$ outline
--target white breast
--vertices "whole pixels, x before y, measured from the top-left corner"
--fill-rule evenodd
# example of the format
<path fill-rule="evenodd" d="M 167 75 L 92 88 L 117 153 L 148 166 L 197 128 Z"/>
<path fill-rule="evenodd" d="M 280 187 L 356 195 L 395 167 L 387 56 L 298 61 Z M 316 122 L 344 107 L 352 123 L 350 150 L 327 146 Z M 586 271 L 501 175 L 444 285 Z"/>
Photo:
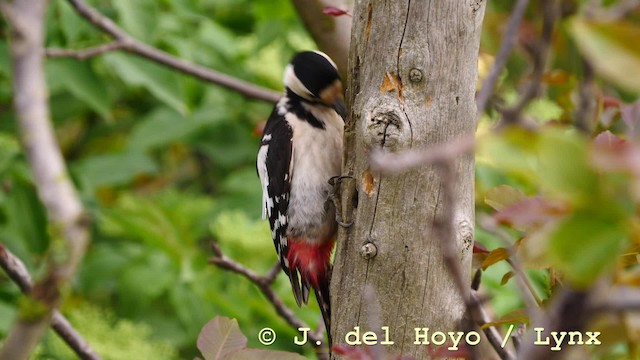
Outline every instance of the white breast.
<path fill-rule="evenodd" d="M 325 203 L 332 187 L 327 183 L 330 178 L 341 174 L 344 123 L 342 119 L 333 109 L 318 105 L 308 107 L 315 117 L 325 122 L 325 129 L 314 128 L 307 121 L 302 121 L 292 114 L 287 114 L 287 120 L 291 126 L 293 131 L 292 178 L 290 199 L 288 213 L 289 231 L 293 233 L 311 234 L 319 230 L 330 222 L 334 222 L 333 213 L 329 218 L 326 213 Z"/>

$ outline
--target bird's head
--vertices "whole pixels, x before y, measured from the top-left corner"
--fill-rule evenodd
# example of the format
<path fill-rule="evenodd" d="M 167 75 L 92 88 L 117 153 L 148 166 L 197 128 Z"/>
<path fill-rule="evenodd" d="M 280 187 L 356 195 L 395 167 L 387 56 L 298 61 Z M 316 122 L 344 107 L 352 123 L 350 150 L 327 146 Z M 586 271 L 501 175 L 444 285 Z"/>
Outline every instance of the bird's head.
<path fill-rule="evenodd" d="M 335 108 L 341 115 L 344 113 L 344 106 L 342 100 L 342 93 L 343 89 L 341 80 L 335 63 L 325 54 L 319 51 L 304 51 L 296 54 L 287 67 L 284 74 L 284 84 L 287 89 L 303 99 L 313 103 L 321 103 L 327 106 Z"/>

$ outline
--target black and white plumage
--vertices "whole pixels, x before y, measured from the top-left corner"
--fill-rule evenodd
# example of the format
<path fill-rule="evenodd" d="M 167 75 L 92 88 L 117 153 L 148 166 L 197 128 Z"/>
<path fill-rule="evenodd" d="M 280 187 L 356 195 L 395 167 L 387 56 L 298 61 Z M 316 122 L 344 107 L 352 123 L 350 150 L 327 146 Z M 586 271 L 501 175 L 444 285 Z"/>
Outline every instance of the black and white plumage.
<path fill-rule="evenodd" d="M 274 244 L 283 270 L 289 277 L 297 304 L 307 303 L 310 288 L 314 288 L 328 331 L 330 314 L 329 297 L 329 286 L 330 258 L 337 231 L 334 205 L 329 199 L 331 188 L 328 182 L 330 178 L 341 174 L 342 152 L 343 147 L 342 86 L 335 63 L 326 55 L 320 52 L 302 52 L 295 55 L 284 73 L 285 94 L 276 105 L 266 124 L 257 158 L 257 167 L 263 192 L 263 217 L 269 218 Z"/>

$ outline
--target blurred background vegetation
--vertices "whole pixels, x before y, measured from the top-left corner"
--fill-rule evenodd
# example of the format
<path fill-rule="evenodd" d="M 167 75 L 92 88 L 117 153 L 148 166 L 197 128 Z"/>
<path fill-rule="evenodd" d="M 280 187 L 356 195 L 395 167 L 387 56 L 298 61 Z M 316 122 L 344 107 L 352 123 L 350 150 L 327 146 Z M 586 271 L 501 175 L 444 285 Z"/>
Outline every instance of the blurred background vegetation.
<path fill-rule="evenodd" d="M 261 327 L 273 327 L 279 336 L 273 348 L 302 352 L 312 357 L 312 348 L 299 348 L 290 341 L 297 332 L 280 319 L 256 287 L 245 279 L 209 264 L 211 238 L 219 242 L 226 254 L 258 272 L 266 273 L 276 262 L 267 222 L 260 219 L 260 188 L 254 166 L 261 123 L 267 119 L 273 105 L 247 99 L 231 91 L 198 80 L 137 57 L 117 52 L 86 60 L 47 59 L 46 66 L 53 122 L 71 173 L 93 221 L 91 246 L 61 309 L 81 333 L 105 359 L 165 359 L 192 358 L 197 355 L 196 338 L 203 325 L 217 314 L 237 319 L 251 347 L 261 347 L 256 336 Z M 294 51 L 316 48 L 288 0 L 93 0 L 89 2 L 139 40 L 187 60 L 280 91 L 282 71 Z M 565 193 L 567 188 L 580 188 L 571 205 L 602 215 L 602 224 L 610 222 L 605 212 L 631 218 L 634 206 L 622 200 L 606 210 L 595 210 L 606 196 L 584 201 L 594 190 L 629 185 L 617 176 L 586 188 L 574 180 L 594 176 L 587 165 L 575 168 L 586 156 L 586 141 L 574 135 L 533 137 L 515 134 L 495 142 L 477 157 L 477 216 L 495 212 L 485 199 L 496 186 L 507 184 L 526 194 Z M 11 77 L 5 23 L 0 26 L 0 240 L 24 262 L 35 276 L 43 272 L 41 260 L 50 243 L 45 212 L 37 197 L 19 142 L 11 102 Z M 553 60 L 544 81 L 547 94 L 528 105 L 526 114 L 540 124 L 570 124 L 583 67 L 576 42 L 583 41 L 567 17 L 560 24 L 553 45 Z M 50 1 L 46 40 L 49 47 L 87 48 L 110 40 L 78 16 L 65 0 Z M 530 9 L 515 55 L 510 59 L 497 90 L 497 100 L 513 104 L 528 68 L 527 31 L 537 33 L 539 10 L 534 3 Z M 516 317 L 523 304 L 514 282 L 504 278 L 510 269 L 503 261 L 488 268 L 482 280 L 497 318 Z M 499 46 L 512 1 L 489 1 L 485 20 L 479 65 L 480 75 L 485 75 Z M 15 318 L 21 297 L 18 288 L 0 273 L 0 339 L 5 336 Z M 307 308 L 297 309 L 287 279 L 281 274 L 273 287 L 304 321 L 315 326 L 320 319 L 315 302 Z M 38 359 L 71 359 L 75 357 L 52 332 L 38 350 Z M 593 129 L 623 132 L 619 112 L 605 112 L 605 96 L 598 97 L 598 122 Z M 544 265 L 528 272 L 541 298 L 547 298 L 555 281 Z M 538 155 L 546 149 L 555 149 L 547 155 L 552 160 L 563 150 L 568 150 L 547 174 L 521 160 Z M 638 93 L 603 84 L 600 92 L 622 103 L 633 101 Z M 493 234 L 478 227 L 477 239 L 490 249 L 506 245 Z M 490 110 L 478 129 L 484 134 L 499 115 Z M 584 2 L 565 1 L 567 16 L 580 9 Z M 639 34 L 637 28 L 621 40 L 630 47 Z M 556 264 L 571 272 L 571 262 L 559 260 Z M 561 251 L 574 251 L 579 245 L 571 243 Z M 599 276 L 602 266 L 584 276 Z"/>

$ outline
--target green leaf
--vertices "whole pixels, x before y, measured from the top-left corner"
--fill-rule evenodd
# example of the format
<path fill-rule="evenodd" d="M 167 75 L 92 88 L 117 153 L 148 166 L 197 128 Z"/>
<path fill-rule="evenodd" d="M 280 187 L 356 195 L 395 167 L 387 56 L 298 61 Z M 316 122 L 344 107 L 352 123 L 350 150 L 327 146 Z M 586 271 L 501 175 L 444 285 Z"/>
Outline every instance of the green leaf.
<path fill-rule="evenodd" d="M 184 89 L 181 77 L 174 71 L 150 61 L 126 54 L 111 53 L 104 56 L 104 61 L 113 71 L 117 73 L 124 82 L 130 85 L 139 86 L 143 87 L 165 104 L 182 114 L 186 114 L 186 108 L 184 100 Z"/>
<path fill-rule="evenodd" d="M 186 117 L 172 109 L 166 108 L 160 108 L 141 120 L 134 128 L 128 142 L 129 149 L 138 151 L 147 150 L 173 142 L 184 138 L 206 125 L 216 121 L 219 117 L 215 111 L 210 111 L 207 115 L 199 113 L 192 116 Z"/>
<path fill-rule="evenodd" d="M 538 183 L 538 158 L 536 154 L 538 138 L 537 134 L 518 128 L 509 128 L 498 134 L 490 134 L 479 139 L 478 154 L 477 153 L 478 162 L 486 164 L 508 173 L 512 176 L 517 176 L 528 182 L 534 183 Z"/>
<path fill-rule="evenodd" d="M 549 251 L 551 259 L 573 285 L 579 287 L 586 287 L 598 279 L 601 274 L 612 266 L 620 252 L 623 243 L 627 236 L 624 227 L 619 218 L 610 214 L 596 213 L 589 211 L 578 211 L 560 222 L 549 237 Z"/>
<path fill-rule="evenodd" d="M 520 190 L 507 185 L 501 185 L 488 191 L 485 195 L 484 200 L 486 204 L 499 211 L 517 202 L 526 198 L 525 194 Z"/>
<path fill-rule="evenodd" d="M 57 0 L 55 3 L 55 7 L 59 10 L 60 18 L 59 25 L 66 38 L 68 44 L 72 44 L 78 42 L 83 34 L 92 29 L 86 20 L 79 16 L 71 6 L 68 1 L 62 0 Z"/>
<path fill-rule="evenodd" d="M 579 202 L 589 202 L 598 198 L 599 190 L 598 176 L 589 163 L 586 140 L 574 132 L 551 129 L 541 133 L 539 145 L 540 167 L 541 172 L 540 181 L 544 188 L 561 197 L 570 199 Z"/>
<path fill-rule="evenodd" d="M 640 47 L 636 44 L 640 36 L 640 26 L 624 21 L 601 23 L 586 20 L 576 16 L 570 23 L 570 31 L 579 49 L 594 67 L 597 72 L 607 79 L 618 85 L 633 91 L 640 91 L 640 76 L 631 75 L 640 73 Z"/>
<path fill-rule="evenodd" d="M 58 86 L 70 92 L 74 96 L 85 103 L 106 120 L 111 120 L 111 110 L 112 104 L 110 99 L 106 92 L 106 84 L 93 71 L 88 62 L 83 62 L 71 59 L 54 59 L 47 61 L 46 66 L 47 79 L 52 83 L 54 88 Z"/>
<path fill-rule="evenodd" d="M 207 319 L 212 309 L 205 303 L 203 298 L 196 293 L 194 288 L 188 284 L 182 282 L 174 285 L 171 289 L 169 299 L 184 329 L 186 329 L 190 334 L 195 336 L 200 325 Z"/>
<path fill-rule="evenodd" d="M 65 313 L 73 326 L 104 360 L 138 360 L 142 359 L 165 360 L 171 360 L 185 358 L 178 355 L 178 351 L 169 341 L 159 340 L 154 331 L 149 325 L 143 322 L 136 322 L 118 317 L 110 310 L 99 308 L 86 302 L 80 302 L 76 299 Z M 50 332 L 51 336 L 47 336 L 42 346 L 38 349 L 31 359 L 77 359 L 78 357 L 59 337 Z"/>
<path fill-rule="evenodd" d="M 212 21 L 203 21 L 199 29 L 198 38 L 202 44 L 206 44 L 217 53 L 228 59 L 232 59 L 238 52 L 237 40 L 232 33 L 227 30 L 223 27 Z"/>
<path fill-rule="evenodd" d="M 145 154 L 136 152 L 126 152 L 117 154 L 98 155 L 86 158 L 82 160 L 74 167 L 74 171 L 83 181 L 85 185 L 91 188 L 96 188 L 101 186 L 125 184 L 131 181 L 135 176 L 145 173 L 153 173 L 157 172 L 157 167 L 154 161 Z"/>
<path fill-rule="evenodd" d="M 142 256 L 135 259 L 133 263 L 128 266 L 122 271 L 118 282 L 120 295 L 120 301 L 127 312 L 133 315 L 140 312 L 154 300 L 164 294 L 177 279 L 177 269 L 173 267 L 168 258 L 163 254 L 157 251 L 150 250 Z"/>
<path fill-rule="evenodd" d="M 134 37 L 147 43 L 150 43 L 156 27 L 157 9 L 156 2 L 149 0 L 139 0 L 135 1 L 125 0 L 113 0 L 113 6 L 117 9 L 118 13 L 119 22 L 126 31 Z"/>
<path fill-rule="evenodd" d="M 6 41 L 0 41 L 0 74 L 7 75 L 5 76 L 10 76 L 11 74 L 11 65 L 8 45 Z"/>
<path fill-rule="evenodd" d="M 39 254 L 43 254 L 49 246 L 50 241 L 47 229 L 47 221 L 45 211 L 36 193 L 35 188 L 31 184 L 14 178 L 14 180 L 7 183 L 11 184 L 11 189 L 4 200 L 2 206 L 8 217 L 6 225 L 2 226 L 4 231 L 14 238 L 27 245 L 29 252 Z"/>
<path fill-rule="evenodd" d="M 92 246 L 83 261 L 82 268 L 78 273 L 78 285 L 82 292 L 93 294 L 107 294 L 115 290 L 117 283 L 117 278 L 121 271 L 125 270 L 129 258 L 126 247 L 117 245 L 112 243 L 99 243 Z"/>
<path fill-rule="evenodd" d="M 197 346 L 200 351 L 206 360 L 217 360 L 226 358 L 231 353 L 245 348 L 247 344 L 247 339 L 241 332 L 236 319 L 232 319 L 224 317 L 216 316 L 213 320 L 209 321 L 202 329 L 198 337 Z"/>
<path fill-rule="evenodd" d="M 560 118 L 563 112 L 562 108 L 556 102 L 546 98 L 536 98 L 527 106 L 526 113 L 531 115 L 537 119 L 542 122 L 553 120 Z"/>
<path fill-rule="evenodd" d="M 481 326 L 481 329 L 509 324 L 515 324 L 520 323 L 529 324 L 530 319 L 528 313 L 523 309 L 516 309 L 500 317 L 500 320 L 490 322 L 485 324 Z"/>

